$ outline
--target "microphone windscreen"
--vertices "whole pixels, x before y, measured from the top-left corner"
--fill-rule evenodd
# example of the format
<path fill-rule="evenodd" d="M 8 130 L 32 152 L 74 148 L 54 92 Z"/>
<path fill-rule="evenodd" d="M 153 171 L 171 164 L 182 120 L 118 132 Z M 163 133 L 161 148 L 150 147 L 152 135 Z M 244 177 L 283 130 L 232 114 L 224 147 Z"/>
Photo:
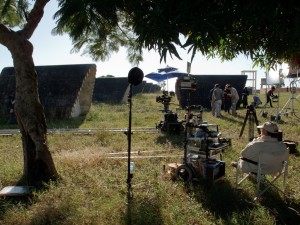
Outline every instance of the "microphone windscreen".
<path fill-rule="evenodd" d="M 135 67 L 131 69 L 128 74 L 128 82 L 133 85 L 136 86 L 138 85 L 143 81 L 144 75 L 143 71 L 139 68 L 137 67 Z"/>

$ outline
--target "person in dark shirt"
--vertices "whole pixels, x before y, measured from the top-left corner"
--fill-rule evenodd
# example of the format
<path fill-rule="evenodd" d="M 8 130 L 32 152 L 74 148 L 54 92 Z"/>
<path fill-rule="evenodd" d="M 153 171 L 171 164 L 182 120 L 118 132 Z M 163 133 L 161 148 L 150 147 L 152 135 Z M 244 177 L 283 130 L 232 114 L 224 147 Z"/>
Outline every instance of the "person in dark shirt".
<path fill-rule="evenodd" d="M 242 100 L 243 108 L 247 108 L 248 104 L 248 100 L 249 92 L 247 88 L 248 87 L 244 87 L 242 94 Z"/>
<path fill-rule="evenodd" d="M 270 90 L 268 90 L 266 96 L 267 99 L 266 106 L 269 102 L 270 106 L 270 107 L 274 107 L 272 105 L 272 101 L 271 97 L 275 97 L 274 93 L 275 89 L 275 86 L 272 86 Z"/>
<path fill-rule="evenodd" d="M 229 87 L 228 89 L 228 85 L 227 83 L 224 89 L 223 95 L 224 111 L 230 113 L 231 103 L 231 93 Z"/>

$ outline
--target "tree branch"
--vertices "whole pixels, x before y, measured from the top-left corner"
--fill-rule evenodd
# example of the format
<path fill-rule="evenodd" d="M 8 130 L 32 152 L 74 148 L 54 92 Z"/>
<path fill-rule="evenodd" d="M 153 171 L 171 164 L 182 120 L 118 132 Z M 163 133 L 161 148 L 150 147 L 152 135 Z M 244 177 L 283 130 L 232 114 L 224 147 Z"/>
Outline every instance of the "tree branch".
<path fill-rule="evenodd" d="M 5 24 L 0 23 L 0 44 L 1 44 L 7 47 L 11 36 L 11 34 L 13 31 L 4 25 Z"/>
<path fill-rule="evenodd" d="M 29 39 L 31 39 L 30 38 L 41 20 L 44 14 L 44 9 L 46 5 L 50 0 L 36 0 L 34 6 L 28 16 L 27 21 L 27 22 L 22 30 L 18 31 L 19 35 L 20 34 L 25 37 L 23 38 Z"/>

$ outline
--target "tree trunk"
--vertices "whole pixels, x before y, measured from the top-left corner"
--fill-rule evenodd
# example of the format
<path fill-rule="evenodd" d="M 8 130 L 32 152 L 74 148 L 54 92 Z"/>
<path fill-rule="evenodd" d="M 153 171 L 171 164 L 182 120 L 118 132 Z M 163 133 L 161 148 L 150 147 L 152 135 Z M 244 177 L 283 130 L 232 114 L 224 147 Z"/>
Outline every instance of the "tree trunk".
<path fill-rule="evenodd" d="M 16 32 L 11 30 L 3 24 L 0 23 L 0 44 L 6 46 L 12 55 L 15 71 L 16 82 L 15 105 L 15 112 L 19 128 L 22 135 L 22 139 L 24 158 L 24 165 L 23 178 L 21 181 L 27 185 L 38 185 L 51 180 L 56 180 L 60 177 L 57 172 L 50 152 L 47 143 L 47 126 L 44 111 L 39 99 L 37 77 L 32 56 L 33 50 L 33 46 L 29 40 L 37 26 L 43 16 L 44 8 L 49 1 L 50 0 L 36 0 L 33 9 L 26 18 L 27 22 L 24 26 L 22 30 Z"/>
<path fill-rule="evenodd" d="M 44 111 L 39 99 L 37 77 L 32 57 L 33 45 L 27 40 L 15 40 L 15 48 L 11 52 L 14 64 L 16 81 L 16 96 L 15 110 L 16 116 L 22 137 L 23 150 L 24 154 L 24 178 L 28 185 L 33 185 L 44 181 L 57 180 L 58 176 L 52 157 L 47 144 L 47 126 Z"/>

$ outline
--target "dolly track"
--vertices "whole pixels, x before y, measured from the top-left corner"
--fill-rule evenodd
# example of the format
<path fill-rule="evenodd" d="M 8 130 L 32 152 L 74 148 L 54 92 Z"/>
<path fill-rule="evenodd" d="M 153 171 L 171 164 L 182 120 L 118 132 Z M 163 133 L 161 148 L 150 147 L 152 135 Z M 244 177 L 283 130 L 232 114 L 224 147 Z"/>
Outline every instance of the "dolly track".
<path fill-rule="evenodd" d="M 92 135 L 98 132 L 120 132 L 125 133 L 129 130 L 126 128 L 61 128 L 57 129 L 48 129 L 48 134 L 56 134 L 69 133 L 85 135 Z M 135 127 L 137 128 L 132 128 L 131 132 L 136 132 L 153 133 L 157 133 L 161 131 L 155 128 L 149 127 Z M 15 134 L 20 134 L 20 133 L 19 129 L 4 129 L 0 130 L 0 136 L 9 136 Z"/>

